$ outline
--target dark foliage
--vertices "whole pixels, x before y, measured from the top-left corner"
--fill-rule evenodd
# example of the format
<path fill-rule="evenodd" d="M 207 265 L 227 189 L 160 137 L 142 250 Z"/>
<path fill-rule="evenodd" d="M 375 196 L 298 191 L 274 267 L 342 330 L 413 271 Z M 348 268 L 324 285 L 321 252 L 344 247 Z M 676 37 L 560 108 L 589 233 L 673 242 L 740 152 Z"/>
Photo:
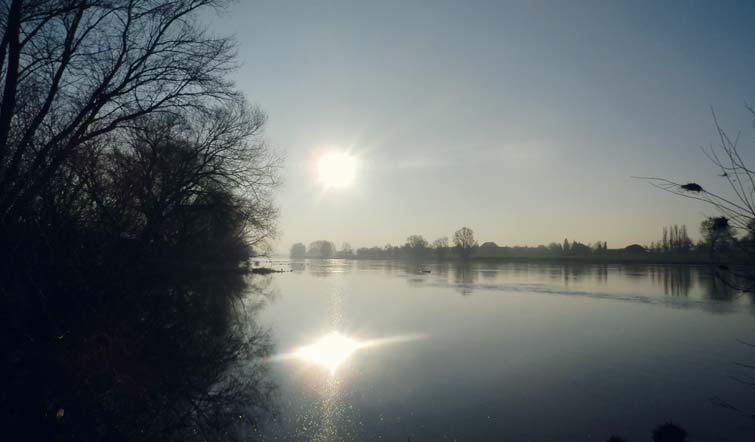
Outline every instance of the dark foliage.
<path fill-rule="evenodd" d="M 258 136 L 266 117 L 248 105 L 225 76 L 234 63 L 233 41 L 212 35 L 198 25 L 197 13 L 225 4 L 225 0 L 119 0 L 53 1 L 11 0 L 0 3 L 0 318 L 1 372 L 7 384 L 0 394 L 2 431 L 13 440 L 227 440 L 254 429 L 257 415 L 268 408 L 271 389 L 258 362 L 271 351 L 268 336 L 254 326 L 250 281 L 244 269 L 249 257 L 264 250 L 266 241 L 273 233 L 276 214 L 271 202 L 277 164 Z"/>
<path fill-rule="evenodd" d="M 686 441 L 687 433 L 684 429 L 670 422 L 669 422 L 659 426 L 653 430 L 652 434 L 654 442 L 682 442 Z"/>

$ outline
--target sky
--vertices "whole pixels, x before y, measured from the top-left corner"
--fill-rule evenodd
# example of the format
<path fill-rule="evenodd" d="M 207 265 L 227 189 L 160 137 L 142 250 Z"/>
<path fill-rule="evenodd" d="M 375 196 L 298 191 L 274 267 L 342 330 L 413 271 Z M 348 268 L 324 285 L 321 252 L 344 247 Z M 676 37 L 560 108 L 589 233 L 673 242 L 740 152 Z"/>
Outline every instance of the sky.
<path fill-rule="evenodd" d="M 238 87 L 269 116 L 264 136 L 268 144 L 285 158 L 275 202 L 281 211 L 275 249 L 284 253 L 292 243 L 324 239 L 357 247 L 403 243 L 408 235 L 420 234 L 430 241 L 468 225 L 480 242 L 493 241 L 501 245 L 527 245 L 574 240 L 583 242 L 606 241 L 610 249 L 634 243 L 647 244 L 659 238 L 663 225 L 684 224 L 696 234 L 701 219 L 716 212 L 704 205 L 665 193 L 632 176 L 660 176 L 681 181 L 693 180 L 715 189 L 720 178 L 701 150 L 717 140 L 710 109 L 715 109 L 724 128 L 735 134 L 741 130 L 743 152 L 755 161 L 755 131 L 744 105 L 755 102 L 755 4 L 744 2 L 607 2 L 363 1 L 242 1 L 209 20 L 212 32 L 236 37 L 240 67 L 233 75 Z M 328 152 L 349 153 L 357 164 L 352 184 L 341 188 L 324 188 L 317 161 Z"/>

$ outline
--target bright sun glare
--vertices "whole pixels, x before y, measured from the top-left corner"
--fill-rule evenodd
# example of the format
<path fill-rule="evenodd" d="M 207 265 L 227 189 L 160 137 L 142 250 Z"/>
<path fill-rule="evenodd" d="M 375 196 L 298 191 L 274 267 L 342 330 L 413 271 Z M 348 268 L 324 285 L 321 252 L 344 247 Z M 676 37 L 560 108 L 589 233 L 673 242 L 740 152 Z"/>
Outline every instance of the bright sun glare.
<path fill-rule="evenodd" d="M 355 178 L 356 174 L 357 162 L 354 156 L 346 152 L 338 152 L 333 151 L 325 153 L 319 160 L 318 165 L 318 178 L 325 188 L 347 188 L 351 186 Z"/>
<path fill-rule="evenodd" d="M 313 344 L 302 347 L 296 352 L 296 356 L 304 360 L 318 364 L 332 371 L 334 371 L 344 362 L 357 350 L 361 347 L 360 343 L 355 340 L 336 332 L 333 332 L 321 338 Z"/>

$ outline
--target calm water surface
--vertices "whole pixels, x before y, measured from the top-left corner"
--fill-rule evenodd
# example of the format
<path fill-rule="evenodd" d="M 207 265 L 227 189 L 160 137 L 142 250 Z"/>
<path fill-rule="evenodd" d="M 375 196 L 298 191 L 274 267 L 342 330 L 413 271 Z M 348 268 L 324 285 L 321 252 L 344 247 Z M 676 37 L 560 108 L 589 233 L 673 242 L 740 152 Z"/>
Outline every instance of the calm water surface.
<path fill-rule="evenodd" d="M 755 388 L 738 381 L 754 373 L 736 363 L 755 365 L 755 349 L 739 341 L 755 342 L 755 304 L 749 296 L 739 296 L 712 278 L 704 268 L 687 267 L 510 263 L 476 263 L 465 266 L 451 263 L 405 264 L 400 262 L 313 260 L 291 263 L 292 273 L 272 275 L 275 294 L 261 312 L 261 322 L 271 330 L 279 357 L 270 362 L 272 379 L 279 385 L 279 415 L 263 426 L 267 440 L 512 441 L 604 441 L 614 432 L 631 441 L 649 441 L 652 428 L 669 420 L 687 429 L 691 441 L 755 441 L 755 420 L 719 405 L 722 400 L 750 413 L 755 412 Z M 379 343 L 358 349 L 335 370 L 295 356 L 297 350 L 334 331 L 360 342 Z"/>

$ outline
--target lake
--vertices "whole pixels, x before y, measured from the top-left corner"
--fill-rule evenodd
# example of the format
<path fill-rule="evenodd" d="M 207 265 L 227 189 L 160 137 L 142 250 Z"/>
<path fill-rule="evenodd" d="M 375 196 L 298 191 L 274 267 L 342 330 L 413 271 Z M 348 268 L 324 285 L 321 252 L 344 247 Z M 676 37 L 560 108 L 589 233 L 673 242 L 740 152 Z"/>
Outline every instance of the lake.
<path fill-rule="evenodd" d="M 404 263 L 396 261 L 310 260 L 290 263 L 291 273 L 269 275 L 274 292 L 259 313 L 259 323 L 270 330 L 277 355 L 269 361 L 270 377 L 278 386 L 278 414 L 263 425 L 264 440 L 503 441 L 606 441 L 613 433 L 631 441 L 650 441 L 652 429 L 668 421 L 685 428 L 691 441 L 755 440 L 755 421 L 736 410 L 755 412 L 755 386 L 743 384 L 755 371 L 739 364 L 755 365 L 755 340 L 755 304 L 750 296 L 737 294 L 701 267 L 645 265 L 598 265 L 539 263 Z"/>

